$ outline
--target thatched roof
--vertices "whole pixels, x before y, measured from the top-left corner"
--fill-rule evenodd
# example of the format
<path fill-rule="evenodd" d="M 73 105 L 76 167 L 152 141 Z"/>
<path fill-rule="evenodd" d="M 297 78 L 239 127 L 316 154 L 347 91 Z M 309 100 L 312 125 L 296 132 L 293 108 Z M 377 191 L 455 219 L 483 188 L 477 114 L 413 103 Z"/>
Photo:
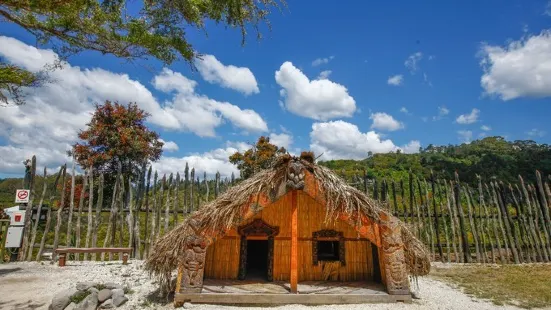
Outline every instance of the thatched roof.
<path fill-rule="evenodd" d="M 171 278 L 172 271 L 176 269 L 186 247 L 186 237 L 197 234 L 205 234 L 212 238 L 222 237 L 226 231 L 238 226 L 243 220 L 243 206 L 249 204 L 251 197 L 263 195 L 274 197 L 274 193 L 281 184 L 286 181 L 289 162 L 293 160 L 301 163 L 315 178 L 326 203 L 326 220 L 331 221 L 335 220 L 341 215 L 350 216 L 361 213 L 368 217 L 374 223 L 381 224 L 384 218 L 392 218 L 383 204 L 372 199 L 364 193 L 349 185 L 328 168 L 314 164 L 311 159 L 305 160 L 284 155 L 279 157 L 272 168 L 260 171 L 249 178 L 230 188 L 216 199 L 204 205 L 188 217 L 178 226 L 160 238 L 156 243 L 153 250 L 147 260 L 145 268 L 153 275 L 159 278 L 162 286 L 168 285 Z M 428 252 L 422 242 L 416 239 L 406 224 L 398 220 L 401 227 L 401 236 L 404 243 L 408 274 L 415 276 L 426 275 L 430 269 L 430 261 Z"/>

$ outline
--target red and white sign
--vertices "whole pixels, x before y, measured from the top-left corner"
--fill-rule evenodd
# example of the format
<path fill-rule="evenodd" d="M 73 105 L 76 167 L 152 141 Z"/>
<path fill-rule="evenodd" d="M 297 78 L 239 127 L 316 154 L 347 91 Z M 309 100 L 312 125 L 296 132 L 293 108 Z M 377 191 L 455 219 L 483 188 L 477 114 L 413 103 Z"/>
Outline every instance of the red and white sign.
<path fill-rule="evenodd" d="M 17 190 L 16 193 L 15 203 L 27 203 L 29 202 L 30 190 Z"/>

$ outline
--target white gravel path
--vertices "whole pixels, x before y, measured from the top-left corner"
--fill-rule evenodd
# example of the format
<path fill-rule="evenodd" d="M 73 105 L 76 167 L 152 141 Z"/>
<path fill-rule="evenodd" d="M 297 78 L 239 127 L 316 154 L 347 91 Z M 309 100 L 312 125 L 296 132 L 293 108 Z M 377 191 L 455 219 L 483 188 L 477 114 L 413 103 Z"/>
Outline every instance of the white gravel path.
<path fill-rule="evenodd" d="M 89 281 L 102 283 L 111 282 L 119 283 L 132 289 L 134 293 L 128 295 L 129 301 L 119 309 L 174 309 L 171 303 L 148 302 L 148 296 L 154 296 L 157 288 L 156 283 L 141 269 L 142 261 L 130 261 L 130 265 L 124 266 L 119 262 L 99 263 L 70 261 L 66 267 L 60 268 L 47 262 L 41 263 L 12 263 L 0 265 L 0 309 L 47 309 L 52 298 L 59 291 L 74 286 L 76 282 Z M 391 309 L 464 309 L 474 310 L 495 309 L 520 309 L 512 306 L 502 307 L 496 306 L 489 302 L 475 299 L 444 283 L 427 277 L 419 279 L 420 293 L 421 299 L 409 304 L 372 304 L 350 305 L 313 306 L 291 305 L 268 308 L 276 310 L 330 310 Z M 260 307 L 238 307 L 207 305 L 192 305 L 192 309 L 200 310 L 215 309 L 231 309 L 240 310 L 265 309 Z"/>

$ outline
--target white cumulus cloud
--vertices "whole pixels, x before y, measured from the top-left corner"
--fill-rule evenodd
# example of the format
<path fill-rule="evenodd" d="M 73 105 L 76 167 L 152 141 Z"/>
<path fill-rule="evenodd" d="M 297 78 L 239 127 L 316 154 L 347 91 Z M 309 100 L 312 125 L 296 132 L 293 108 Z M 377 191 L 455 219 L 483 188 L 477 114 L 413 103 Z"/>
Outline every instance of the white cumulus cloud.
<path fill-rule="evenodd" d="M 484 72 L 481 78 L 481 84 L 486 94 L 497 96 L 505 101 L 521 97 L 551 97 L 551 30 L 546 30 L 537 35 L 530 36 L 520 40 L 511 42 L 504 46 L 494 46 L 487 44 L 483 44 L 480 52 L 482 59 L 480 63 Z"/>
<path fill-rule="evenodd" d="M 201 75 L 207 82 L 219 84 L 224 87 L 236 90 L 246 95 L 257 93 L 259 93 L 259 90 L 255 76 L 249 68 L 245 67 L 238 67 L 231 65 L 225 65 L 218 60 L 214 55 L 206 55 L 202 57 L 202 59 L 197 61 L 196 64 L 198 70 Z"/>
<path fill-rule="evenodd" d="M 168 130 L 189 131 L 201 136 L 215 136 L 217 127 L 227 122 L 247 132 L 262 132 L 269 131 L 266 122 L 254 111 L 240 108 L 227 102 L 220 102 L 196 93 L 195 88 L 197 83 L 176 72 L 166 69 L 153 79 L 153 86 L 161 91 L 173 94 L 173 98 L 162 105 L 148 88 L 127 74 L 115 73 L 99 68 L 85 69 L 65 63 L 63 67 L 50 73 L 52 82 L 34 89 L 26 95 L 26 105 L 1 108 L 0 116 L 0 137 L 5 144 L 0 146 L 0 173 L 21 173 L 21 162 L 31 154 L 36 154 L 39 163 L 49 167 L 57 167 L 67 161 L 66 152 L 77 139 L 78 131 L 84 128 L 94 109 L 94 103 L 102 103 L 106 100 L 117 101 L 122 104 L 133 102 L 150 114 L 148 122 Z M 45 65 L 54 61 L 58 57 L 52 50 L 38 49 L 10 37 L 0 36 L 0 56 L 10 63 L 16 64 L 35 72 L 41 70 Z"/>
<path fill-rule="evenodd" d="M 486 125 L 482 125 L 480 129 L 484 131 L 490 131 L 492 128 L 491 127 Z"/>
<path fill-rule="evenodd" d="M 468 114 L 463 114 L 459 116 L 456 118 L 456 122 L 459 124 L 471 124 L 477 122 L 480 114 L 480 110 L 473 108 L 471 112 Z"/>
<path fill-rule="evenodd" d="M 401 148 L 397 146 L 389 139 L 384 139 L 374 131 L 362 133 L 356 125 L 340 120 L 320 123 L 313 123 L 310 135 L 311 140 L 310 149 L 322 160 L 341 159 L 363 159 L 367 157 L 368 152 L 379 153 L 383 153 L 400 150 L 404 151 L 413 152 L 415 147 L 418 145 L 418 141 L 413 141 Z"/>
<path fill-rule="evenodd" d="M 270 140 L 270 144 L 271 143 L 279 147 L 283 147 L 287 150 L 290 150 L 290 148 L 293 142 L 293 136 L 287 133 L 275 134 L 277 133 L 271 133 L 269 136 Z"/>
<path fill-rule="evenodd" d="M 342 85 L 333 82 L 327 79 L 315 80 L 310 81 L 308 77 L 290 62 L 286 62 L 281 65 L 279 70 L 275 72 L 275 81 L 283 88 L 280 92 L 283 100 L 282 105 L 289 111 L 295 114 L 317 120 L 326 120 L 341 117 L 348 117 L 352 116 L 356 109 L 356 104 L 354 98 L 348 94 L 347 88 Z"/>
<path fill-rule="evenodd" d="M 319 58 L 315 59 L 312 63 L 312 66 L 318 66 L 320 65 L 329 63 L 330 61 L 334 59 L 334 56 L 330 56 L 330 57 L 323 58 Z"/>
<path fill-rule="evenodd" d="M 377 129 L 385 131 L 395 131 L 404 128 L 404 124 L 400 122 L 395 119 L 390 115 L 386 113 L 381 112 L 377 112 L 370 115 L 370 118 L 373 122 L 371 126 L 371 129 Z"/>
<path fill-rule="evenodd" d="M 401 75 L 395 75 L 388 78 L 387 83 L 389 85 L 397 86 L 402 85 L 403 81 L 403 75 L 399 74 Z"/>
<path fill-rule="evenodd" d="M 237 178 L 239 175 L 239 171 L 236 166 L 229 162 L 229 156 L 238 151 L 242 152 L 249 148 L 250 148 L 246 143 L 240 142 L 227 142 L 225 148 L 220 148 L 201 153 L 195 153 L 181 157 L 172 157 L 164 156 L 157 162 L 153 163 L 153 169 L 158 171 L 160 175 L 180 172 L 181 176 L 184 172 L 186 163 L 188 164 L 190 169 L 194 167 L 196 177 L 199 176 L 202 178 L 204 173 L 207 172 L 207 178 L 213 178 L 218 171 L 223 179 L 225 177 L 230 177 L 233 172 Z"/>
<path fill-rule="evenodd" d="M 332 71 L 330 70 L 325 70 L 321 72 L 320 73 L 317 79 L 328 79 L 329 77 L 332 73 Z"/>
<path fill-rule="evenodd" d="M 418 69 L 418 64 L 421 60 L 423 58 L 423 54 L 421 52 L 417 52 L 413 54 L 412 54 L 408 57 L 404 63 L 405 67 L 409 70 L 411 74 L 415 74 Z"/>
<path fill-rule="evenodd" d="M 162 142 L 163 142 L 163 148 L 162 146 L 163 151 L 167 152 L 171 152 L 178 151 L 179 149 L 178 144 L 173 141 L 166 141 L 162 139 L 158 139 Z"/>

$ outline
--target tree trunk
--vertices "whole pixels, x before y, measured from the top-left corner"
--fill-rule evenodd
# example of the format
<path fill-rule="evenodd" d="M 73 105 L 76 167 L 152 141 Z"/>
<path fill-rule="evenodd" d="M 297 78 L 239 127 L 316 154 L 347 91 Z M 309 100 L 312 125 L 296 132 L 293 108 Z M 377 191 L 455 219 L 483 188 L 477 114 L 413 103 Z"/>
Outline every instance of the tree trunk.
<path fill-rule="evenodd" d="M 101 210 L 103 206 L 103 193 L 104 179 L 104 175 L 100 173 L 99 177 L 98 192 L 98 197 L 96 203 L 96 210 L 93 230 L 92 237 L 92 246 L 93 248 L 97 247 L 98 230 L 102 222 L 102 219 Z M 97 260 L 97 254 L 93 252 L 92 256 L 92 260 L 95 261 Z"/>
<path fill-rule="evenodd" d="M 32 230 L 29 247 L 27 251 L 27 255 L 26 259 L 27 261 L 31 261 L 35 242 L 42 210 L 42 206 L 44 202 L 44 198 L 46 193 L 47 187 L 47 170 L 45 166 L 44 168 L 43 181 L 43 189 L 37 210 L 36 218 L 33 225 Z M 32 221 L 32 216 L 31 219 Z"/>

